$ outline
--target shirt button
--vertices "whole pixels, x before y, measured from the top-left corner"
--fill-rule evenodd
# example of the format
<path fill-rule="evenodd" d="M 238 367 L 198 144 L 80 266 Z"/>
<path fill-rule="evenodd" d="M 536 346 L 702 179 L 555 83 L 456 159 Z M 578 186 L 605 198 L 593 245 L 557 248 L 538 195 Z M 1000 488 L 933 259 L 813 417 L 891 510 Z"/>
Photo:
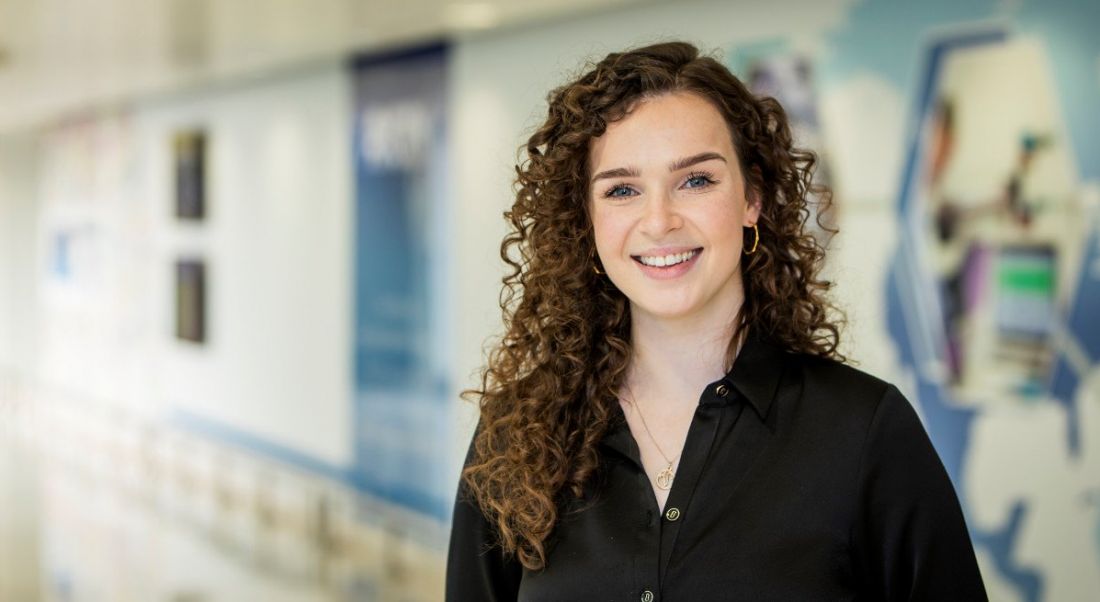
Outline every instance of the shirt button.
<path fill-rule="evenodd" d="M 642 592 L 640 598 L 641 602 L 653 602 L 655 598 L 654 594 L 650 590 L 646 590 Z"/>
<path fill-rule="evenodd" d="M 718 384 L 715 390 L 716 394 L 721 397 L 726 397 L 729 391 L 728 387 L 724 384 Z"/>
<path fill-rule="evenodd" d="M 669 509 L 665 513 L 665 517 L 668 521 L 673 522 L 677 521 L 681 515 L 680 509 L 674 507 Z"/>

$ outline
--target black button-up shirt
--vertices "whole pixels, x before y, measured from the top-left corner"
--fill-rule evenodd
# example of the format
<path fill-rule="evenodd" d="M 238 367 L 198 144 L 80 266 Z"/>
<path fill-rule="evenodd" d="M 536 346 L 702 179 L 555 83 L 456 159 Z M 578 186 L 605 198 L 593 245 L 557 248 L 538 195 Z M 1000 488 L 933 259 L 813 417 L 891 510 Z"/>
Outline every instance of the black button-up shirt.
<path fill-rule="evenodd" d="M 456 501 L 446 577 L 447 601 L 556 601 L 699 602 L 723 600 L 782 601 L 843 600 L 987 600 L 959 503 L 945 471 L 912 407 L 894 386 L 835 361 L 785 352 L 774 344 L 750 336 L 728 374 L 702 391 L 664 511 L 659 509 L 635 441 L 623 417 L 602 442 L 600 476 L 591 483 L 584 499 L 568 504 L 547 544 L 548 562 L 543 571 L 529 571 L 496 547 L 493 529 L 461 485 Z"/>

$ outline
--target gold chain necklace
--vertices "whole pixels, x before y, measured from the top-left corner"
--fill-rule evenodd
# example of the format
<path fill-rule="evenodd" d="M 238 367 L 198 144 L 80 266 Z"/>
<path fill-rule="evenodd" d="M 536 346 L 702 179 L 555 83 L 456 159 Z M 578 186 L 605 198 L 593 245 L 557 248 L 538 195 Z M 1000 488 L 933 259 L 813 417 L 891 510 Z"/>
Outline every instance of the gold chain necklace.
<path fill-rule="evenodd" d="M 630 391 L 631 404 L 634 408 L 641 421 L 645 431 L 653 443 L 655 447 L 667 464 L 667 466 L 657 474 L 655 481 L 657 487 L 663 490 L 670 490 L 675 474 L 673 467 L 675 461 L 669 459 L 660 447 L 655 438 L 650 431 L 634 395 Z"/>
<path fill-rule="evenodd" d="M 653 441 L 653 447 L 657 447 L 657 451 L 668 465 L 661 471 L 657 473 L 657 479 L 654 480 L 659 488 L 665 491 L 672 489 L 672 480 L 676 478 L 676 474 L 672 467 L 676 460 L 680 460 L 680 455 L 676 455 L 675 460 L 669 460 L 668 456 L 657 442 L 657 437 L 654 437 L 646 423 L 646 416 L 641 414 L 641 407 L 638 406 L 638 402 L 629 386 L 625 388 L 630 395 L 630 404 L 641 419 L 641 427 L 645 429 L 650 441 Z M 741 334 L 737 342 L 737 349 L 733 354 L 736 359 L 741 352 L 741 347 L 745 347 L 745 340 L 747 337 L 747 332 Z M 683 453 L 683 449 L 679 452 Z"/>

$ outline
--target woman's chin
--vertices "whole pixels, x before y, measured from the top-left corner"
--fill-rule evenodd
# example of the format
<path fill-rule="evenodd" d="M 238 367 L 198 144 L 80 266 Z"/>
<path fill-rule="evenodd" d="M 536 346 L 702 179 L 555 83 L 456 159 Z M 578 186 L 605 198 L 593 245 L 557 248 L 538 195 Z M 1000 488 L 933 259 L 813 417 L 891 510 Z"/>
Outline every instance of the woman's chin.
<path fill-rule="evenodd" d="M 690 318 L 693 314 L 698 313 L 698 308 L 692 304 L 686 303 L 666 303 L 631 303 L 632 316 L 637 317 L 644 316 L 650 319 L 665 321 L 678 321 Z"/>

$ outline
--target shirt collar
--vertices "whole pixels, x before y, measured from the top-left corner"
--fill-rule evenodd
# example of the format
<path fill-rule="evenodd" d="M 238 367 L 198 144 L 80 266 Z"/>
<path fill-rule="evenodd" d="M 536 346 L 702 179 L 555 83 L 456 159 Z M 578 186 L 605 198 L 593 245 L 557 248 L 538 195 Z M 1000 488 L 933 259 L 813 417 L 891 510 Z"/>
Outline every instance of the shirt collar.
<path fill-rule="evenodd" d="M 738 354 L 730 371 L 718 382 L 707 387 L 712 392 L 718 384 L 724 383 L 733 388 L 754 410 L 761 421 L 765 421 L 778 389 L 784 366 L 785 352 L 781 346 L 750 329 L 742 348 Z M 636 442 L 630 433 L 620 409 L 616 406 L 617 418 L 603 439 L 602 444 L 629 456 L 637 458 L 639 454 Z"/>
<path fill-rule="evenodd" d="M 783 348 L 755 330 L 750 328 L 748 335 L 730 370 L 723 380 L 727 382 L 748 401 L 762 421 L 766 418 L 777 392 L 784 366 L 785 354 Z"/>

